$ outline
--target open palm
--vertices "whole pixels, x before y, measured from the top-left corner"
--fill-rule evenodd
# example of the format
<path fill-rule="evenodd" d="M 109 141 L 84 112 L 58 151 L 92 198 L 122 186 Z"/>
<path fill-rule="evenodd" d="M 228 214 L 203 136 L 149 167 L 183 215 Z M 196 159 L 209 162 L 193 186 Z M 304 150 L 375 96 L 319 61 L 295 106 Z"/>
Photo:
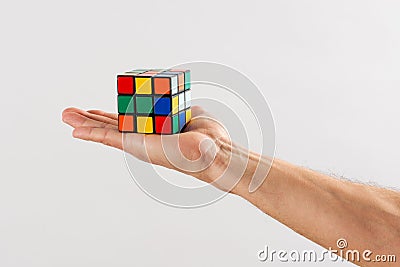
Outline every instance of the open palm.
<path fill-rule="evenodd" d="M 118 127 L 118 115 L 98 110 L 92 110 L 86 111 L 75 108 L 68 108 L 63 111 L 62 117 L 63 121 L 74 128 L 73 136 L 80 139 L 97 142 L 109 146 L 126 151 L 141 160 L 190 174 L 207 182 L 211 182 L 216 175 L 210 175 L 210 172 L 215 171 L 214 165 L 225 161 L 223 159 L 215 162 L 221 148 L 221 144 L 229 143 L 229 137 L 223 126 L 215 120 L 210 117 L 202 108 L 195 106 L 192 110 L 193 117 L 182 133 L 175 135 L 167 135 L 124 133 L 119 132 Z M 203 174 L 207 171 L 207 175 Z"/>

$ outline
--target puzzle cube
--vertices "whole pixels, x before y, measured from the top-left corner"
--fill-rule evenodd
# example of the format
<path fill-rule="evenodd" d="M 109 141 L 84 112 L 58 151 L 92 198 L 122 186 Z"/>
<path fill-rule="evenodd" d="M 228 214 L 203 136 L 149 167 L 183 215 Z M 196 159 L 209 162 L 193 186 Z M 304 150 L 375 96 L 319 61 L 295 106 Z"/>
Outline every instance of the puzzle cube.
<path fill-rule="evenodd" d="M 191 119 L 191 87 L 190 70 L 168 69 L 169 70 L 151 69 L 137 69 L 117 75 L 118 107 L 118 127 L 120 132 L 140 133 L 151 134 L 175 134 L 180 132 Z"/>

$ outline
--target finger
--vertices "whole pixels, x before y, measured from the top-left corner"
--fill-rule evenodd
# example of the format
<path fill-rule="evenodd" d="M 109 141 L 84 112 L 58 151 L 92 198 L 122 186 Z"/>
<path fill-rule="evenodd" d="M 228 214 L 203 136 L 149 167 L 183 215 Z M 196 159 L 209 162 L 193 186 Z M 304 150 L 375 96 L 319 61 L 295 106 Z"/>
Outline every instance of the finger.
<path fill-rule="evenodd" d="M 107 128 L 89 127 L 77 127 L 73 132 L 73 137 L 84 140 L 89 141 L 100 143 L 123 150 L 131 154 L 135 157 L 143 161 L 149 162 L 165 166 L 164 161 L 162 158 L 159 148 L 160 148 L 159 142 L 160 136 L 152 136 L 148 135 L 131 133 L 127 133 L 123 134 L 118 131 Z M 145 142 L 145 137 L 147 137 L 147 142 Z"/>
<path fill-rule="evenodd" d="M 205 113 L 205 110 L 199 106 L 193 106 L 191 107 L 192 117 L 196 117 L 201 115 Z"/>
<path fill-rule="evenodd" d="M 116 130 L 100 127 L 77 127 L 73 132 L 73 137 L 84 140 L 100 143 L 123 150 L 144 161 L 172 168 L 164 158 L 161 143 L 161 137 L 158 135 L 149 135 L 130 133 L 123 134 Z"/>
<path fill-rule="evenodd" d="M 68 108 L 63 112 L 66 113 L 73 112 L 78 113 L 82 115 L 91 119 L 107 123 L 109 124 L 118 125 L 118 123 L 117 119 L 113 119 L 103 116 L 95 114 L 92 114 L 88 112 L 81 109 L 75 108 Z"/>
<path fill-rule="evenodd" d="M 99 115 L 105 117 L 115 120 L 118 120 L 118 114 L 110 113 L 100 110 L 88 110 L 87 112 L 91 114 Z"/>
<path fill-rule="evenodd" d="M 69 125 L 75 128 L 80 127 L 91 127 L 106 128 L 110 128 L 117 129 L 116 125 L 92 119 L 75 112 L 64 112 L 63 115 L 62 120 Z"/>
<path fill-rule="evenodd" d="M 68 108 L 63 111 L 63 115 L 67 113 L 76 113 L 81 114 L 81 115 L 91 119 L 94 120 L 117 126 L 118 125 L 118 121 L 107 117 L 95 114 L 92 114 L 86 111 L 76 108 Z"/>
<path fill-rule="evenodd" d="M 122 141 L 122 133 L 115 129 L 109 128 L 86 127 L 79 127 L 73 130 L 73 137 L 88 141 L 91 141 L 99 143 L 119 149 L 123 150 Z"/>

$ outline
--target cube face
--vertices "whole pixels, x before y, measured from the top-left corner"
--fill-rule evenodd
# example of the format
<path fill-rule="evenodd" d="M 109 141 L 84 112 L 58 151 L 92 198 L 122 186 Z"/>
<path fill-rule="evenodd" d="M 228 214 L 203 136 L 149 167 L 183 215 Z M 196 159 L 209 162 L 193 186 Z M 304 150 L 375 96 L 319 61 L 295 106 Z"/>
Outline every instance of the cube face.
<path fill-rule="evenodd" d="M 171 69 L 167 70 L 157 69 L 136 69 L 124 73 L 117 76 L 118 106 L 118 125 L 119 131 L 124 132 L 151 134 L 175 134 L 180 132 L 191 119 L 191 101 L 190 70 L 181 70 Z"/>

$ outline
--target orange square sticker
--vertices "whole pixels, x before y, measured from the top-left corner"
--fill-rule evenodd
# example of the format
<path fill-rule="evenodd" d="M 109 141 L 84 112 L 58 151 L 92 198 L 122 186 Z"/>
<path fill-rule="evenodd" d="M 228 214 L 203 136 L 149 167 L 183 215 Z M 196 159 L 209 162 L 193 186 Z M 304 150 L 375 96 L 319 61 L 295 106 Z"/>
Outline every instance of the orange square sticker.
<path fill-rule="evenodd" d="M 154 79 L 153 77 L 154 84 L 154 88 L 155 94 L 170 94 L 171 88 L 170 82 L 170 78 L 164 77 L 155 77 Z"/>
<path fill-rule="evenodd" d="M 119 123 L 118 124 L 119 131 L 124 132 L 133 132 L 134 130 L 134 119 L 133 115 L 119 115 L 118 120 Z"/>

